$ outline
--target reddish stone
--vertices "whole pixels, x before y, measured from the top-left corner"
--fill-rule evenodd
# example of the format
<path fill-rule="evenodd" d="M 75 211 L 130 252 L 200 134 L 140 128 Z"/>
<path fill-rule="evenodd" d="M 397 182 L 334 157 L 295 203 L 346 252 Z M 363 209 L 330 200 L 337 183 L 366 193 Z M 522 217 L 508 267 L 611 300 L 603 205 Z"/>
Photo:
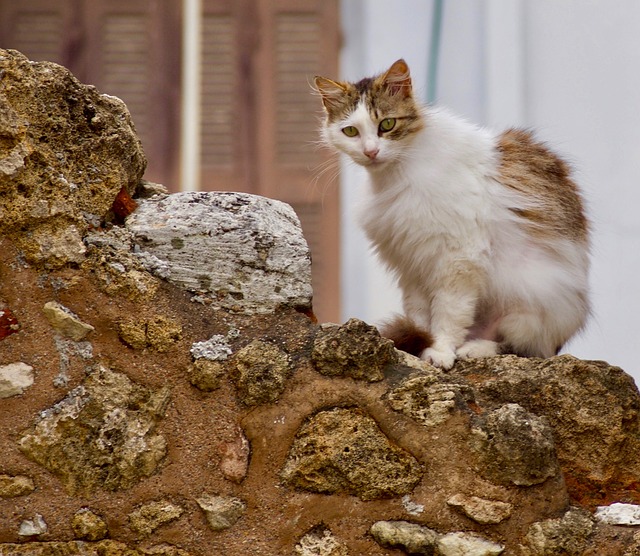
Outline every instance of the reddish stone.
<path fill-rule="evenodd" d="M 18 321 L 10 309 L 6 308 L 0 310 L 0 340 L 10 335 L 19 331 L 20 327 Z"/>
<path fill-rule="evenodd" d="M 123 222 L 127 216 L 128 216 L 138 207 L 137 203 L 130 195 L 124 185 L 116 196 L 112 206 L 112 210 L 118 222 Z"/>

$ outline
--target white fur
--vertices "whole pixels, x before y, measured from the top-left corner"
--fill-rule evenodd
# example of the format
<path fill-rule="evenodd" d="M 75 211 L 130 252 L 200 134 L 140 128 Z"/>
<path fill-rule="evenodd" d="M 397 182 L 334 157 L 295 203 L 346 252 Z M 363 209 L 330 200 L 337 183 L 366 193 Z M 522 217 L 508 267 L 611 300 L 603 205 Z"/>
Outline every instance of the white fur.
<path fill-rule="evenodd" d="M 390 140 L 378 135 L 377 122 L 372 121 L 362 102 L 345 120 L 326 126 L 324 139 L 368 169 L 370 180 L 370 194 L 361 207 L 360 222 L 380 257 L 396 275 L 403 292 L 404 309 L 407 315 L 433 334 L 435 343 L 422 354 L 424 358 L 443 368 L 450 368 L 457 357 L 487 356 L 496 353 L 498 337 L 525 355 L 548 357 L 582 327 L 588 315 L 588 245 L 555 235 L 531 236 L 510 208 L 530 208 L 535 202 L 496 182 L 498 159 L 495 136 L 442 110 L 430 108 L 424 110 L 424 129 L 401 140 Z M 340 129 L 351 124 L 359 130 L 358 137 L 348 138 Z M 481 324 L 474 321 L 478 307 L 491 317 Z M 378 149 L 374 160 L 363 153 Z"/>

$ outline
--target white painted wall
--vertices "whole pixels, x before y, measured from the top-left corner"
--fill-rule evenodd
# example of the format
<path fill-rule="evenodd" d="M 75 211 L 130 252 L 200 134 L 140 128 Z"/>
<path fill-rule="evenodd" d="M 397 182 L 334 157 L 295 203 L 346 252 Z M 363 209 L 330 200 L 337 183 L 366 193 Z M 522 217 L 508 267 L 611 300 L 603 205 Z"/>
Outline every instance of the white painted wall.
<path fill-rule="evenodd" d="M 439 102 L 479 124 L 501 127 L 518 124 L 537 129 L 538 135 L 572 162 L 585 194 L 594 227 L 592 287 L 595 314 L 583 335 L 568 346 L 566 350 L 582 358 L 603 359 L 624 368 L 640 382 L 640 363 L 635 353 L 640 346 L 640 290 L 637 277 L 640 273 L 640 125 L 640 3 L 635 0 L 484 0 L 475 1 L 445 0 L 438 92 Z M 384 69 L 396 59 L 403 56 L 411 67 L 416 87 L 425 90 L 432 1 L 408 0 L 342 0 L 344 41 L 343 78 L 356 79 Z M 392 282 L 369 252 L 366 242 L 353 221 L 352 210 L 362 188 L 363 174 L 345 163 L 342 181 L 344 218 L 343 273 L 344 319 L 354 315 L 374 323 L 400 309 L 399 295 Z"/>

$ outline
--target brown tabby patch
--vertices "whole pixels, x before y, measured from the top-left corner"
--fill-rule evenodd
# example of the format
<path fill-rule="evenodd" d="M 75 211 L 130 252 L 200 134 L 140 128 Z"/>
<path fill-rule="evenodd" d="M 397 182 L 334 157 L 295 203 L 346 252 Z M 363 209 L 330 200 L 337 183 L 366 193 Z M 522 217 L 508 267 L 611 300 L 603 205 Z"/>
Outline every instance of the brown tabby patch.
<path fill-rule="evenodd" d="M 533 207 L 521 211 L 514 208 L 514 212 L 532 224 L 531 233 L 547 236 L 549 232 L 577 241 L 586 242 L 588 234 L 588 223 L 584 213 L 583 202 L 576 185 L 571 178 L 569 165 L 551 151 L 542 143 L 536 140 L 530 132 L 511 128 L 500 135 L 498 143 L 498 150 L 501 155 L 498 180 L 504 185 L 521 193 L 532 199 Z"/>

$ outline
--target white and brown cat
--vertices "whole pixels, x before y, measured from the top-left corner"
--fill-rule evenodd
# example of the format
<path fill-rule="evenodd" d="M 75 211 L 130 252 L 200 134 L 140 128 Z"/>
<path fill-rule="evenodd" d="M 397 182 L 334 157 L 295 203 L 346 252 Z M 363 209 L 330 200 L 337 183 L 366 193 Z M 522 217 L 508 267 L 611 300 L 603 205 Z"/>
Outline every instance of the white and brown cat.
<path fill-rule="evenodd" d="M 383 335 L 395 340 L 397 347 L 418 350 L 422 358 L 440 367 L 450 368 L 457 358 L 487 357 L 501 352 L 540 357 L 551 357 L 584 325 L 589 313 L 588 277 L 589 263 L 589 228 L 582 201 L 567 164 L 526 131 L 513 129 L 497 134 L 470 124 L 443 109 L 421 105 L 414 97 L 409 69 L 404 60 L 398 60 L 383 74 L 354 83 L 340 82 L 321 77 L 314 78 L 327 115 L 321 132 L 324 142 L 367 169 L 371 190 L 361 209 L 360 222 L 379 256 L 395 274 L 403 294 L 404 318 L 397 319 Z"/>

